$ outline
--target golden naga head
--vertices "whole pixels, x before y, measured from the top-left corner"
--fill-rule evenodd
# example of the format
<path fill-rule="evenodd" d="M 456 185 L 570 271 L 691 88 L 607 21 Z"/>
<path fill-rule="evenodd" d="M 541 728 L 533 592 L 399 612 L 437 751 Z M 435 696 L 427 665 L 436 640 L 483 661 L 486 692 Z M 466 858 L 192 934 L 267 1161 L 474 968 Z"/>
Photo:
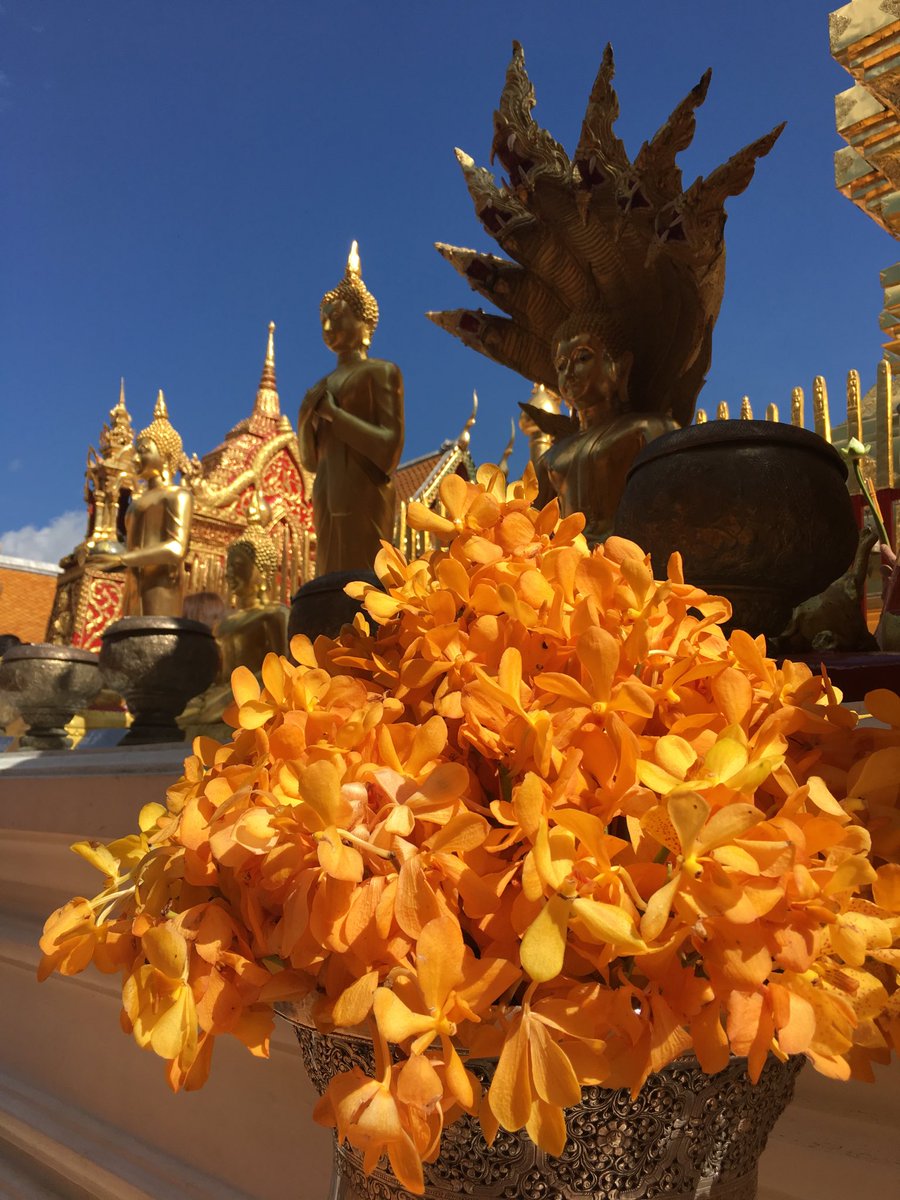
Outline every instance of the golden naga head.
<path fill-rule="evenodd" d="M 325 293 L 321 301 L 320 308 L 325 316 L 326 306 L 331 307 L 340 301 L 348 307 L 356 319 L 368 328 L 363 340 L 365 345 L 369 345 L 379 319 L 379 308 L 376 300 L 366 287 L 361 277 L 358 244 L 355 239 L 352 243 L 343 279 L 336 287 Z"/>
<path fill-rule="evenodd" d="M 175 472 L 182 469 L 184 458 L 182 439 L 170 422 L 163 392 L 160 388 L 154 410 L 153 419 L 147 427 L 140 431 L 135 440 L 135 446 L 139 458 L 143 461 L 148 460 L 148 453 L 151 444 L 155 446 L 161 465 L 160 473 L 170 480 Z"/>

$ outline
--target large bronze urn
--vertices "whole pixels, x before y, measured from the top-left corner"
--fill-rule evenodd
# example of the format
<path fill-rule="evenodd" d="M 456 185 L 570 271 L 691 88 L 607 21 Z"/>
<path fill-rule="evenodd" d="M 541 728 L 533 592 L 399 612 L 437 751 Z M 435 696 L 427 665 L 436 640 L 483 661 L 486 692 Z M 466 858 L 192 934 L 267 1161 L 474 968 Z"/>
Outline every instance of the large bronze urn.
<path fill-rule="evenodd" d="M 616 516 L 614 532 L 638 543 L 651 554 L 657 576 L 664 572 L 670 553 L 681 551 L 686 580 L 732 601 L 734 627 L 774 637 L 783 631 L 796 605 L 820 592 L 845 571 L 855 555 L 858 532 L 846 483 L 847 467 L 832 446 L 814 432 L 777 422 L 734 420 L 699 424 L 660 436 L 642 451 L 631 469 Z"/>

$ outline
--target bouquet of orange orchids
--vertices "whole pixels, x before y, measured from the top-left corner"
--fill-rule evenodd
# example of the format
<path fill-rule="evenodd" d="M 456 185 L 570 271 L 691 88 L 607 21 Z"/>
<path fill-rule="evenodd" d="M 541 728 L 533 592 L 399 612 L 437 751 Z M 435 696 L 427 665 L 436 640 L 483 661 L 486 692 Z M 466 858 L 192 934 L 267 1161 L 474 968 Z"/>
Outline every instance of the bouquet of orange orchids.
<path fill-rule="evenodd" d="M 293 640 L 294 663 L 270 654 L 259 682 L 243 667 L 233 673 L 232 743 L 199 738 L 166 802 L 143 808 L 137 833 L 106 845 L 73 846 L 107 877 L 98 897 L 72 899 L 46 922 L 40 975 L 96 967 L 123 975 L 123 1024 L 139 1044 L 165 1058 L 172 1088 L 198 1088 L 206 1078 L 216 1037 L 229 1033 L 265 1056 L 276 1001 L 306 998 L 318 1029 L 366 1026 L 376 1046 L 376 1078 L 356 1068 L 334 1078 L 315 1115 L 365 1151 L 368 1170 L 385 1154 L 407 1189 L 423 1191 L 422 1163 L 438 1156 L 442 1129 L 463 1113 L 478 1114 L 486 1137 L 523 1128 L 549 1154 L 562 1152 L 566 1110 L 590 1083 L 638 1092 L 649 1075 L 690 1050 L 710 1075 L 741 1055 L 755 1080 L 769 1055 L 803 1055 L 828 1076 L 865 1078 L 900 1045 L 900 822 L 900 697 L 881 690 L 866 698 L 877 724 L 860 725 L 823 675 L 766 658 L 763 638 L 721 631 L 730 605 L 686 583 L 676 554 L 660 581 L 640 548 L 616 536 L 589 552 L 580 514 L 561 520 L 556 501 L 537 511 L 534 473 L 509 486 L 497 468 L 484 467 L 473 484 L 453 475 L 441 484 L 441 515 L 413 503 L 408 523 L 431 534 L 436 548 L 411 562 L 385 543 L 375 566 L 384 588 L 354 585 L 367 615 L 336 639 Z M 467 1055 L 498 1060 L 487 1091 L 467 1066 Z"/>

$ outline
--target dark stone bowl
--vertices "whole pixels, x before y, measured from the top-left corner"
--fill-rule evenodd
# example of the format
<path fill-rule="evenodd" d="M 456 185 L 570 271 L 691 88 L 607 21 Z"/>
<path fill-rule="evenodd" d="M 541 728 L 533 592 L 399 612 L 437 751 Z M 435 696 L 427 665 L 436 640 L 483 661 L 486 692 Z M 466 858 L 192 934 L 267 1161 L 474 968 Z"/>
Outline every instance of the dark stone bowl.
<path fill-rule="evenodd" d="M 783 631 L 796 605 L 823 590 L 851 565 L 859 535 L 846 483 L 847 467 L 835 449 L 814 432 L 778 422 L 733 420 L 709 422 L 662 435 L 641 452 L 629 473 L 615 521 L 615 533 L 634 541 L 651 554 L 657 576 L 664 574 L 668 557 L 675 549 L 683 553 L 685 580 L 732 601 L 732 626 L 774 637 Z"/>
<path fill-rule="evenodd" d="M 100 666 L 106 686 L 122 695 L 135 720 L 121 745 L 183 740 L 183 734 L 175 720 L 191 697 L 205 690 L 217 675 L 220 661 L 218 647 L 209 626 L 183 617 L 124 617 L 108 626 L 102 637 Z"/>
<path fill-rule="evenodd" d="M 345 624 L 351 624 L 357 614 L 363 611 L 362 606 L 344 593 L 344 587 L 351 582 L 361 581 L 382 588 L 378 575 L 370 570 L 331 572 L 303 584 L 293 598 L 288 627 L 288 640 L 299 634 L 303 634 L 313 641 L 320 635 L 336 638 Z"/>
<path fill-rule="evenodd" d="M 23 747 L 41 749 L 65 749 L 72 746 L 64 728 L 76 713 L 88 707 L 101 689 L 102 682 L 97 655 L 76 647 L 47 644 L 32 644 L 13 647 L 0 659 L 0 692 L 8 704 L 18 712 L 29 727 L 29 732 L 20 740 Z"/>

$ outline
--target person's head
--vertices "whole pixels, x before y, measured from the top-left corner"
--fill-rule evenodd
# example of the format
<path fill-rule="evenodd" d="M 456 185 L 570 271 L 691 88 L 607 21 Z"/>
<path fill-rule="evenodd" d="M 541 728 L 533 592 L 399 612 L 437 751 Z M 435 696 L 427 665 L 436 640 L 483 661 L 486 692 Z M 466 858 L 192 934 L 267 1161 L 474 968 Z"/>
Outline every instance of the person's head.
<path fill-rule="evenodd" d="M 268 596 L 269 586 L 278 566 L 278 557 L 275 545 L 260 524 L 250 523 L 243 532 L 229 546 L 226 562 L 226 578 L 230 592 L 233 594 L 236 607 L 245 608 L 265 603 Z"/>
<path fill-rule="evenodd" d="M 336 353 L 368 347 L 379 319 L 378 304 L 361 279 L 357 243 L 353 242 L 344 277 L 336 287 L 325 293 L 320 304 L 320 313 L 325 344 Z"/>
<path fill-rule="evenodd" d="M 628 408 L 628 380 L 634 355 L 626 345 L 614 318 L 599 310 L 581 310 L 572 314 L 556 331 L 553 341 L 554 366 L 557 372 L 559 394 L 578 411 L 594 408 L 613 414 Z"/>
<path fill-rule="evenodd" d="M 163 393 L 160 389 L 154 410 L 154 418 L 146 428 L 140 431 L 136 438 L 135 449 L 138 462 L 138 474 L 147 480 L 157 475 L 169 480 L 182 465 L 183 453 L 182 439 L 169 420 Z"/>
<path fill-rule="evenodd" d="M 183 617 L 204 623 L 213 630 L 225 613 L 225 603 L 217 593 L 204 591 L 190 594 L 184 597 L 183 608 Z"/>
<path fill-rule="evenodd" d="M 11 649 L 23 644 L 21 639 L 16 635 L 11 633 L 0 634 L 0 659 Z"/>

